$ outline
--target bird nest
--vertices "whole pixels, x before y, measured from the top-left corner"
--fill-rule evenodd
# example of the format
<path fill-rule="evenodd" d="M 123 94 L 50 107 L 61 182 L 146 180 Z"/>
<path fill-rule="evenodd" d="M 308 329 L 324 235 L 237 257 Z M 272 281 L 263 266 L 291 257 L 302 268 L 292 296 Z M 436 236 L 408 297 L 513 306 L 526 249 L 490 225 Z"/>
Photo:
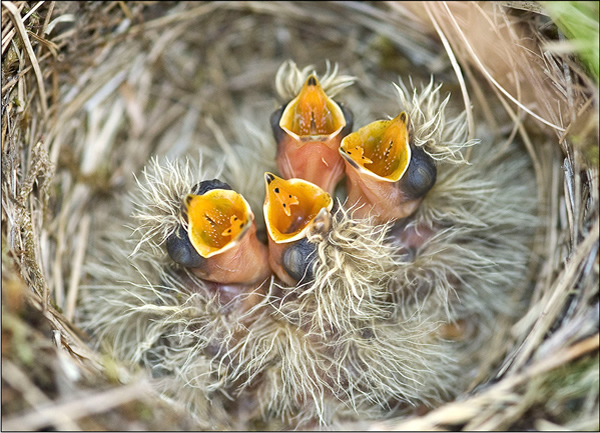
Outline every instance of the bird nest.
<path fill-rule="evenodd" d="M 574 4 L 522 2 L 450 3 L 408 2 L 2 2 L 2 425 L 4 429 L 153 430 L 224 429 L 525 430 L 598 430 L 598 419 L 598 217 L 598 3 Z M 392 226 L 354 217 L 339 189 L 329 232 L 309 238 L 316 244 L 313 282 L 297 286 L 275 282 L 228 302 L 207 294 L 212 286 L 172 265 L 164 245 L 180 223 L 180 200 L 198 182 L 219 177 L 246 198 L 263 235 L 264 172 L 276 172 L 276 146 L 269 121 L 272 112 L 292 99 L 313 69 L 325 88 L 354 112 L 354 130 L 404 111 L 412 123 L 412 142 L 436 162 L 437 180 L 410 221 Z M 400 251 L 389 244 L 390 234 L 411 247 Z"/>

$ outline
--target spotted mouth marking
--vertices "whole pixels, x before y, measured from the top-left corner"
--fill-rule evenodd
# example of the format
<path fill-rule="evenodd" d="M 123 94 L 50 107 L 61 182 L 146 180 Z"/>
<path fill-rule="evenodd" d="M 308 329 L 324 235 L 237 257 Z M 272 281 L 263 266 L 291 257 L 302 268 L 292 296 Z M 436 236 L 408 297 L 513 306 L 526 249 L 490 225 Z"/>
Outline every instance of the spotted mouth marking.
<path fill-rule="evenodd" d="M 393 119 L 374 122 L 345 137 L 341 142 L 340 153 L 352 166 L 370 175 L 385 181 L 394 182 L 400 180 L 408 168 L 411 157 L 411 149 L 409 143 L 409 134 L 408 117 L 405 111 Z"/>
<path fill-rule="evenodd" d="M 343 111 L 337 103 L 327 96 L 318 81 L 315 75 L 310 75 L 296 98 L 288 104 L 283 112 L 279 122 L 279 126 L 290 135 L 299 140 L 306 137 L 325 136 L 331 137 L 337 135 L 346 125 L 346 120 Z"/>
<path fill-rule="evenodd" d="M 252 222 L 254 217 L 249 205 L 241 195 L 232 190 L 214 189 L 200 195 L 189 194 L 185 199 L 188 222 L 188 233 L 190 241 L 196 250 L 202 257 L 207 258 L 221 253 L 234 246 Z"/>
<path fill-rule="evenodd" d="M 294 179 L 286 180 L 269 173 L 265 173 L 266 191 L 266 197 L 264 207 L 265 222 L 271 239 L 277 243 L 291 242 L 304 237 L 320 211 L 324 208 L 330 211 L 333 205 L 333 201 L 330 195 L 318 186 L 301 179 Z"/>

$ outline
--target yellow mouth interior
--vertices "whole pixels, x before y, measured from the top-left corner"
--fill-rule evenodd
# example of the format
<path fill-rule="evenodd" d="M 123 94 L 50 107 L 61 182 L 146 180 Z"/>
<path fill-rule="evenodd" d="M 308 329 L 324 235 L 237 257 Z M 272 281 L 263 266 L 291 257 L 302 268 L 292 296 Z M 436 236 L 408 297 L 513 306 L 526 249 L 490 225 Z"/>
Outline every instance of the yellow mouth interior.
<path fill-rule="evenodd" d="M 215 189 L 209 191 L 202 195 L 189 194 L 185 200 L 188 218 L 188 232 L 191 243 L 202 257 L 207 258 L 224 251 L 237 239 L 253 220 L 253 215 L 248 203 L 240 194 L 230 190 Z"/>
<path fill-rule="evenodd" d="M 374 122 L 345 137 L 342 141 L 340 151 L 345 158 L 351 160 L 364 170 L 388 181 L 396 182 L 400 179 L 408 167 L 410 160 L 411 152 L 409 144 L 408 119 L 407 113 L 403 112 L 393 119 Z"/>
<path fill-rule="evenodd" d="M 265 173 L 266 187 L 266 196 L 264 208 L 265 221 L 269 234 L 274 241 L 278 243 L 290 242 L 299 239 L 304 236 L 311 223 L 323 207 L 331 211 L 333 202 L 329 194 L 316 185 L 301 179 L 295 179 L 285 180 L 270 173 Z"/>
<path fill-rule="evenodd" d="M 327 96 L 314 75 L 310 75 L 306 81 L 297 97 L 290 102 L 285 109 L 280 120 L 279 126 L 287 132 L 299 137 L 314 136 L 327 136 L 338 133 L 346 124 L 344 115 L 340 107 L 332 99 Z"/>

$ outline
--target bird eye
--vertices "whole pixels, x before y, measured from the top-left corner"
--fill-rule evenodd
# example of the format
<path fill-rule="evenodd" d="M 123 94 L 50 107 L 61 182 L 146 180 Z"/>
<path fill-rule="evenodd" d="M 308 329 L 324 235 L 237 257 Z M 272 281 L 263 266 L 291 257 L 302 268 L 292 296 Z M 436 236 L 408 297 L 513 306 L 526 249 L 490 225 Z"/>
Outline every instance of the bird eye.
<path fill-rule="evenodd" d="M 273 112 L 270 118 L 270 122 L 274 138 L 278 144 L 282 142 L 287 133 L 280 127 L 280 121 L 283 113 L 287 105 L 287 104 L 281 107 Z"/>
<path fill-rule="evenodd" d="M 166 243 L 167 252 L 173 261 L 185 267 L 197 268 L 202 266 L 206 259 L 200 256 L 189 240 L 188 234 L 183 227 L 179 227 L 179 229 L 168 237 Z"/>
<path fill-rule="evenodd" d="M 314 277 L 314 271 L 313 269 L 316 256 L 316 244 L 309 242 L 307 238 L 304 238 L 293 244 L 282 253 L 282 265 L 285 271 L 294 279 L 299 282 L 306 282 L 312 280 Z"/>
<path fill-rule="evenodd" d="M 406 173 L 402 180 L 400 186 L 405 194 L 407 199 L 415 199 L 423 197 L 435 184 L 437 176 L 437 169 L 432 158 L 420 147 L 413 147 L 411 160 Z"/>

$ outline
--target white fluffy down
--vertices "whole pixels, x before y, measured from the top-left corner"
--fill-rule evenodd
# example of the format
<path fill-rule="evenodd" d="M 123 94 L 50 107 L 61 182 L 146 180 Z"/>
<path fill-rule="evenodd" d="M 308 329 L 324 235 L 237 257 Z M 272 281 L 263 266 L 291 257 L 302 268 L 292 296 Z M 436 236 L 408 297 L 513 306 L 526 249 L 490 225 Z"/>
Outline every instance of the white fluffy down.
<path fill-rule="evenodd" d="M 250 179 L 272 167 L 272 161 L 246 156 L 260 154 L 273 139 L 266 132 L 261 140 L 252 135 L 239 147 L 246 151 L 228 154 L 225 162 L 210 165 L 224 167 L 208 175 L 202 164 L 151 161 L 132 196 L 136 205 L 131 230 L 107 226 L 108 237 L 98 252 L 98 263 L 92 273 L 96 278 L 84 303 L 86 328 L 119 359 L 143 366 L 153 376 L 157 388 L 167 398 L 187 407 L 205 421 L 213 419 L 233 428 L 230 412 L 266 421 L 273 429 L 288 425 L 333 427 L 340 421 L 383 416 L 397 410 L 404 414 L 421 405 L 432 406 L 465 389 L 476 370 L 477 357 L 492 334 L 497 315 L 518 312 L 518 290 L 522 290 L 535 220 L 535 187 L 526 156 L 514 146 L 501 151 L 492 142 L 467 142 L 465 118 L 463 114 L 453 117 L 446 113 L 449 98 L 441 99 L 440 88 L 432 82 L 419 89 L 399 85 L 399 110 L 407 110 L 412 121 L 414 145 L 420 146 L 437 161 L 438 181 L 405 227 L 417 233 L 418 245 L 403 249 L 402 240 L 390 238 L 390 225 L 378 226 L 367 220 L 356 220 L 341 202 L 328 234 L 311 240 L 317 244 L 314 282 L 296 287 L 280 287 L 274 282 L 255 291 L 256 299 L 249 309 L 241 307 L 243 298 L 225 303 L 201 281 L 170 264 L 165 249 L 165 240 L 181 223 L 181 200 L 195 183 L 218 176 L 232 183 L 251 202 L 258 220 L 262 219 L 256 204 L 264 199 L 262 186 L 236 179 Z M 283 65 L 276 81 L 280 97 L 289 99 L 313 68 L 298 69 L 291 61 Z M 354 78 L 337 75 L 337 65 L 320 79 L 329 93 L 336 93 L 352 83 Z M 448 338 L 444 330 L 459 323 L 472 325 L 468 339 Z M 473 149 L 467 161 L 465 148 Z"/>

